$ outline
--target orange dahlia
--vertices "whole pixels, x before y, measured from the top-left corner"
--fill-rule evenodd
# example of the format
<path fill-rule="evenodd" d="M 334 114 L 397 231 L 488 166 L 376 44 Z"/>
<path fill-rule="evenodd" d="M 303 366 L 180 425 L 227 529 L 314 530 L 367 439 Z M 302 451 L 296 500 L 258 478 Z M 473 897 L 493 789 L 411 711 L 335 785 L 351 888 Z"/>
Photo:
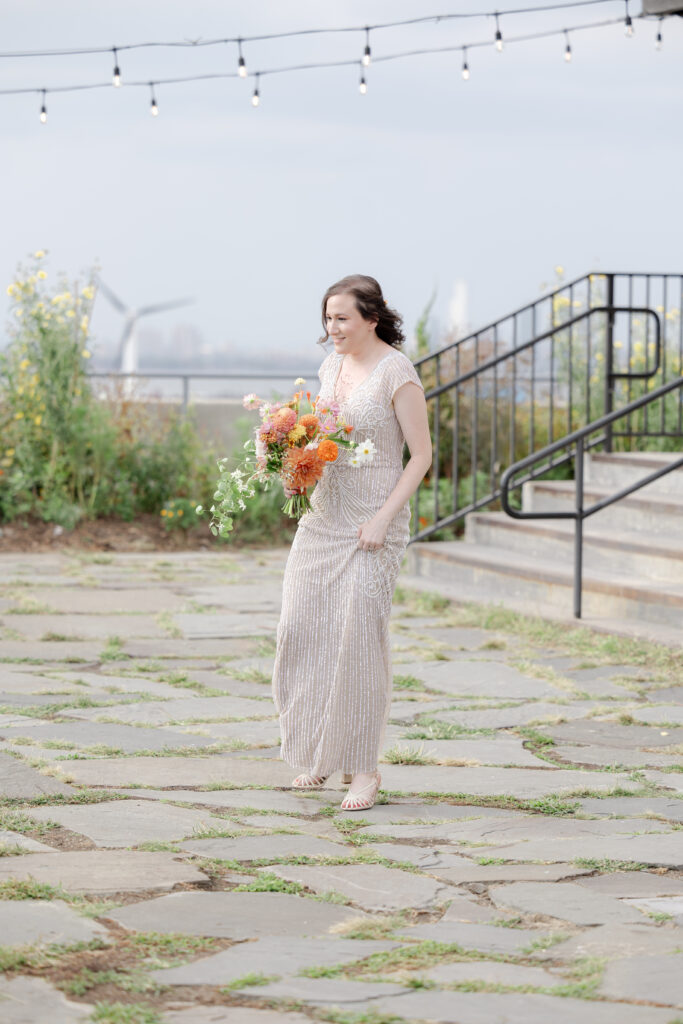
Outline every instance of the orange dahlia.
<path fill-rule="evenodd" d="M 313 414 L 305 414 L 299 418 L 299 424 L 305 428 L 308 437 L 312 438 L 318 429 L 319 425 L 319 421 L 317 416 Z"/>
<path fill-rule="evenodd" d="M 326 438 L 319 443 L 317 450 L 318 457 L 325 462 L 332 462 L 336 460 L 338 456 L 338 445 L 330 439 Z"/>
<path fill-rule="evenodd" d="M 316 482 L 322 475 L 325 464 L 315 449 L 297 448 L 290 448 L 283 463 L 283 481 L 288 489 L 294 492 L 302 493 Z"/>

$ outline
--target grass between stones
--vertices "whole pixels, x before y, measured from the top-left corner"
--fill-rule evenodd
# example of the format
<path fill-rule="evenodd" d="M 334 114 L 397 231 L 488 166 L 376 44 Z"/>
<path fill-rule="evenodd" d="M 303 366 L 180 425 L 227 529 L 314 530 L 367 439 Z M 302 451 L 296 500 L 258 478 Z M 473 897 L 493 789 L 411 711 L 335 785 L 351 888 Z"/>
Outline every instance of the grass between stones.
<path fill-rule="evenodd" d="M 509 794 L 488 795 L 461 793 L 440 793 L 428 791 L 418 793 L 419 799 L 432 800 L 436 803 L 446 803 L 484 807 L 496 807 L 504 809 L 521 810 L 554 816 L 573 816 L 581 807 L 579 801 L 568 798 L 578 796 L 577 791 L 570 794 L 549 794 L 540 798 L 519 798 Z M 384 790 L 385 796 L 400 798 L 417 795 L 403 791 Z M 628 792 L 620 795 L 632 795 Z"/>
<path fill-rule="evenodd" d="M 235 990 L 238 990 L 246 987 L 261 986 L 269 984 L 280 980 L 280 976 L 276 975 L 266 975 L 262 973 L 251 973 L 234 980 L 220 989 L 222 994 L 228 994 Z"/>

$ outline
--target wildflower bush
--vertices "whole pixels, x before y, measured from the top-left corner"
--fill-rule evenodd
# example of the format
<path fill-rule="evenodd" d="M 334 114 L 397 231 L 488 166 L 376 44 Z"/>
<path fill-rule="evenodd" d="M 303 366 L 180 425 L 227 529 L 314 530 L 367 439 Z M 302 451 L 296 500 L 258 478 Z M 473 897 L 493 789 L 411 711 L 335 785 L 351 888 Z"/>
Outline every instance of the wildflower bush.
<path fill-rule="evenodd" d="M 86 372 L 91 353 L 89 338 L 90 315 L 95 294 L 94 272 L 84 287 L 70 286 L 64 277 L 50 290 L 44 250 L 33 254 L 29 268 L 19 267 L 7 290 L 11 303 L 7 343 L 0 356 L 0 522 L 31 516 L 72 529 L 80 519 L 107 516 L 129 520 L 142 513 L 165 511 L 169 521 L 196 522 L 193 511 L 198 497 L 209 497 L 216 475 L 216 454 L 199 437 L 192 422 L 171 416 L 164 426 L 137 402 L 111 391 L 105 404 L 94 395 Z"/>

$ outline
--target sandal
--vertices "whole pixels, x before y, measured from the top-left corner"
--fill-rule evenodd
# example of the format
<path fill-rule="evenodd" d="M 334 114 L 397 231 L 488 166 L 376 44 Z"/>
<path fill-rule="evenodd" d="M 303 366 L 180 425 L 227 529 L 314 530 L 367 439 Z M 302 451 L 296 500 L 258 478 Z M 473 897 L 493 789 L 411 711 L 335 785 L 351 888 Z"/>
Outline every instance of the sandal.
<path fill-rule="evenodd" d="M 381 774 L 377 771 L 375 780 L 364 787 L 356 793 L 348 792 L 341 805 L 341 809 L 349 811 L 360 810 L 366 810 L 370 808 L 374 805 L 381 782 Z M 362 795 L 369 791 L 371 792 L 366 796 Z"/>
<path fill-rule="evenodd" d="M 306 790 L 318 789 L 322 787 L 326 781 L 328 777 L 316 776 L 307 773 L 303 773 L 293 780 L 291 785 L 293 789 Z"/>

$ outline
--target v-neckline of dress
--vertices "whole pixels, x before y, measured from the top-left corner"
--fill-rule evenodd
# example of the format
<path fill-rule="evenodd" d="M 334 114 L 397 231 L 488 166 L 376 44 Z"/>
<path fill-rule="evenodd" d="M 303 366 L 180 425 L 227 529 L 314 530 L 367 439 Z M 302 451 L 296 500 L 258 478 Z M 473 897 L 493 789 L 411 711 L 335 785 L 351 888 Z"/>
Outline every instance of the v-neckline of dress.
<path fill-rule="evenodd" d="M 348 402 L 354 393 L 368 381 L 381 364 L 395 354 L 393 351 L 388 353 L 379 360 L 365 378 L 352 388 L 348 395 L 343 400 L 339 401 L 336 396 L 336 388 L 341 369 L 346 354 L 341 354 L 341 357 L 334 380 L 332 396 L 334 401 L 338 401 L 340 405 Z"/>

